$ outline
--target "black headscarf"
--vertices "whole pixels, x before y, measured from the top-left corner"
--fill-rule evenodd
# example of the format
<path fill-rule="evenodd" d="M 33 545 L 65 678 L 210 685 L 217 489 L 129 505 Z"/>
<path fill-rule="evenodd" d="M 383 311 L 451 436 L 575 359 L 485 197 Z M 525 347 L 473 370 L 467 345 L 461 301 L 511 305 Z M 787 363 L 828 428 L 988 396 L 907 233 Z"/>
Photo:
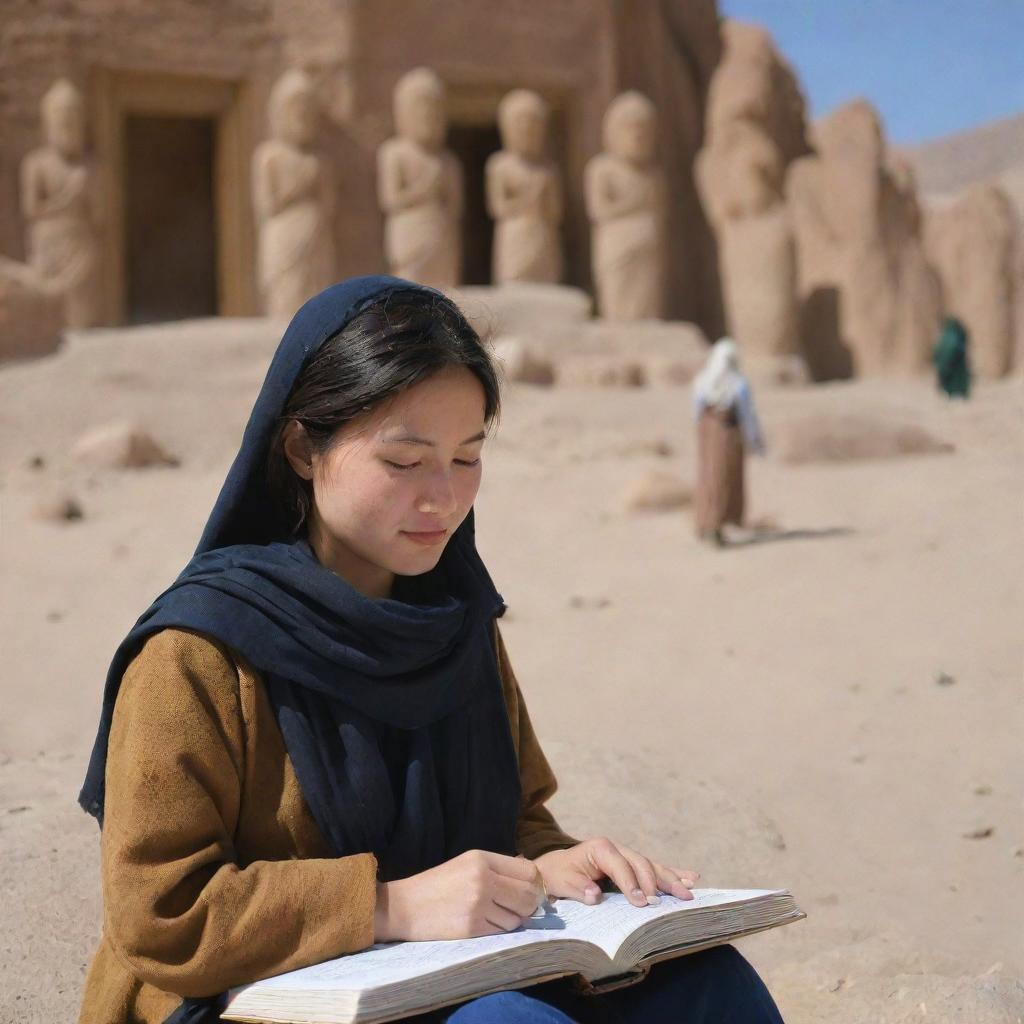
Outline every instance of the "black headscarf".
<path fill-rule="evenodd" d="M 319 827 L 336 856 L 374 852 L 382 881 L 409 876 L 475 847 L 512 855 L 520 792 L 518 774 L 494 647 L 493 622 L 505 608 L 475 548 L 472 511 L 450 539 L 436 568 L 427 575 L 424 602 L 367 598 L 317 560 L 306 539 L 292 537 L 273 504 L 263 471 L 271 436 L 297 378 L 312 354 L 370 303 L 398 292 L 425 292 L 440 302 L 451 301 L 431 290 L 393 277 L 354 278 L 325 290 L 298 310 L 278 347 L 244 433 L 243 440 L 191 562 L 140 618 L 117 650 L 107 676 L 98 734 L 79 802 L 102 823 L 107 749 L 115 701 L 124 671 L 147 637 L 168 626 L 200 631 L 239 652 L 262 676 L 301 789 Z"/>

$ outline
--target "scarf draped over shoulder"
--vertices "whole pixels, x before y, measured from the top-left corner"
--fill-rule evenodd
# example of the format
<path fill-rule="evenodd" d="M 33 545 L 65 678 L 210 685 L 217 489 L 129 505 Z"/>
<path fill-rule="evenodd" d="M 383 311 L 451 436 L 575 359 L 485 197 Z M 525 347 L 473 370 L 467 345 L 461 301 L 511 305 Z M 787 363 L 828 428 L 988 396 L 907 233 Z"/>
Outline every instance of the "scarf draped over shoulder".
<path fill-rule="evenodd" d="M 142 615 L 115 652 L 107 675 L 97 737 L 79 802 L 102 823 L 107 746 L 118 691 L 125 670 L 148 636 L 170 626 L 198 631 L 234 649 L 261 673 L 302 792 L 318 825 L 337 857 L 371 851 L 377 858 L 382 881 L 416 874 L 474 847 L 512 855 L 520 796 L 519 779 L 497 663 L 493 623 L 505 608 L 476 550 L 472 511 L 451 538 L 436 568 L 416 580 L 416 600 L 368 598 L 318 562 L 307 540 L 291 535 L 273 505 L 263 470 L 271 438 L 299 373 L 316 350 L 370 303 L 404 292 L 426 292 L 440 302 L 451 302 L 439 293 L 390 276 L 349 279 L 319 294 L 299 309 L 276 350 L 232 465 L 191 560 Z"/>

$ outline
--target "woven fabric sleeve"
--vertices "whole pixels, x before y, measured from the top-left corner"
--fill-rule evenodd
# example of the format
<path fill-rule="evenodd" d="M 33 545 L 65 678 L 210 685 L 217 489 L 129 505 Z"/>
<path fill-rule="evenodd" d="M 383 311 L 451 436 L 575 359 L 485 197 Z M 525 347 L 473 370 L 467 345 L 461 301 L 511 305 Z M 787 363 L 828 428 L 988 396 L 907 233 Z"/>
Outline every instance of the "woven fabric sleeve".
<path fill-rule="evenodd" d="M 376 890 L 376 859 L 369 853 L 339 858 L 240 861 L 233 841 L 243 800 L 273 799 L 273 794 L 245 793 L 247 746 L 237 666 L 227 649 L 199 634 L 168 628 L 151 636 L 127 669 L 115 708 L 106 772 L 106 810 L 102 839 L 104 930 L 116 954 L 140 980 L 181 996 L 209 996 L 235 986 L 371 946 Z"/>

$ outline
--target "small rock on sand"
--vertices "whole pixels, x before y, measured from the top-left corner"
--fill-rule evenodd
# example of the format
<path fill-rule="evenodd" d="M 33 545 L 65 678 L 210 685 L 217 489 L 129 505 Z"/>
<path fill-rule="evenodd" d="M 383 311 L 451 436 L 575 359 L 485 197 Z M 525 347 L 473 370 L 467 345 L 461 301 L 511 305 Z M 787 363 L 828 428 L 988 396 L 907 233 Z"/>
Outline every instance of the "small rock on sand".
<path fill-rule="evenodd" d="M 507 380 L 517 382 L 545 386 L 551 385 L 555 378 L 554 370 L 551 361 L 528 348 L 520 339 L 512 337 L 504 337 L 495 342 L 493 351 L 496 359 L 500 362 Z"/>
<path fill-rule="evenodd" d="M 75 443 L 71 451 L 74 458 L 93 467 L 114 469 L 141 468 L 153 466 L 176 466 L 180 464 L 180 460 L 166 452 L 145 429 L 135 423 L 126 420 L 106 424 L 88 432 Z"/>
<path fill-rule="evenodd" d="M 988 825 L 970 829 L 962 834 L 964 838 L 975 840 L 985 839 L 991 837 L 995 832 L 994 826 Z"/>
<path fill-rule="evenodd" d="M 953 452 L 954 446 L 936 438 L 915 424 L 886 423 L 860 416 L 831 416 L 818 414 L 804 417 L 779 424 L 772 431 L 772 442 L 782 461 L 793 464 L 820 462 L 843 462 L 867 459 L 887 459 L 901 456 Z"/>
<path fill-rule="evenodd" d="M 583 610 L 595 610 L 609 607 L 612 603 L 610 599 L 603 595 L 584 595 L 576 594 L 571 596 L 568 603 L 571 608 Z"/>
<path fill-rule="evenodd" d="M 84 511 L 78 499 L 71 493 L 62 490 L 49 492 L 39 497 L 33 507 L 33 517 L 39 520 L 53 522 L 69 522 L 84 519 Z"/>
<path fill-rule="evenodd" d="M 688 483 L 676 475 L 658 471 L 654 471 L 636 480 L 628 487 L 624 496 L 624 504 L 627 512 L 665 512 L 688 506 L 692 500 L 692 490 Z"/>
<path fill-rule="evenodd" d="M 555 374 L 558 386 L 622 388 L 644 387 L 646 381 L 646 374 L 640 362 L 627 357 L 615 355 L 582 353 L 566 355 L 557 362 Z"/>

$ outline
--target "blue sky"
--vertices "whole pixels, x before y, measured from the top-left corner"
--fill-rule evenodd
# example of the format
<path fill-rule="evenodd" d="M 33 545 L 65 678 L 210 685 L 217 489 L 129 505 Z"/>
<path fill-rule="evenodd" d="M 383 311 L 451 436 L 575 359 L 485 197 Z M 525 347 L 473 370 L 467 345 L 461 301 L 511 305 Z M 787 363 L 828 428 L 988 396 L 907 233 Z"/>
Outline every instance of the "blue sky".
<path fill-rule="evenodd" d="M 799 77 L 814 118 L 859 95 L 869 98 L 880 111 L 890 141 L 907 144 L 931 139 L 1024 110 L 1024 0 L 718 0 L 722 14 L 767 26 Z"/>

